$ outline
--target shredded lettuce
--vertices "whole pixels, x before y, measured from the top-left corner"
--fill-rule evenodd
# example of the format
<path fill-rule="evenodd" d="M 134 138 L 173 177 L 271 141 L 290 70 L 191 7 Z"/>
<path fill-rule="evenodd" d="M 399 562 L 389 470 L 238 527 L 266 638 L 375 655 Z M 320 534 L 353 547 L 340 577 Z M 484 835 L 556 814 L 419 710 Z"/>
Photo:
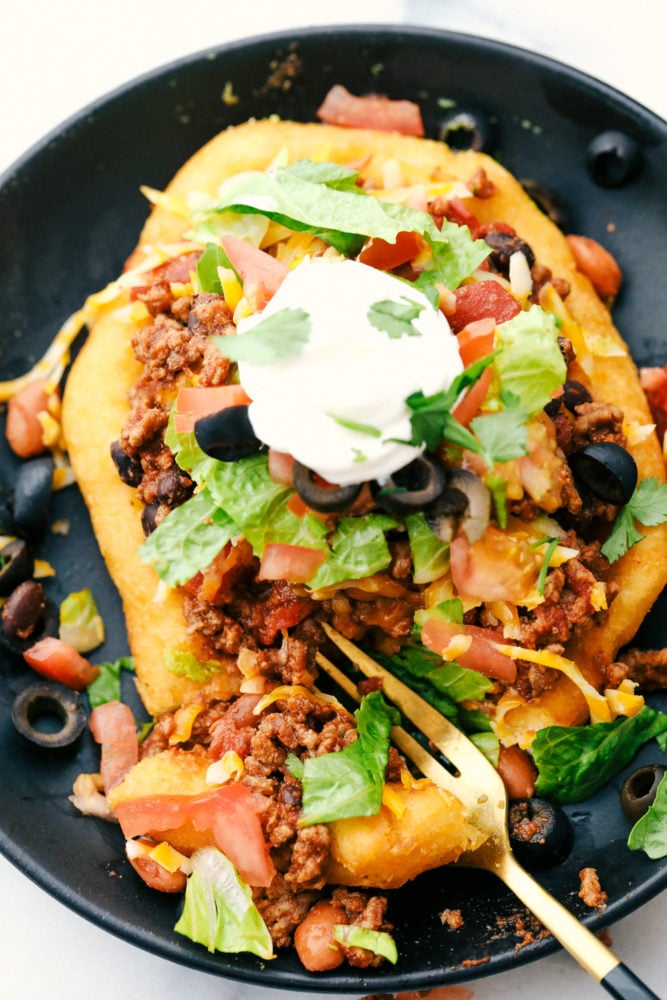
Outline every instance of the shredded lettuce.
<path fill-rule="evenodd" d="M 497 345 L 501 348 L 495 360 L 495 366 L 500 378 L 503 391 L 516 397 L 519 406 L 531 413 L 537 413 L 551 400 L 553 392 L 562 385 L 567 376 L 566 364 L 558 344 L 558 328 L 554 316 L 535 304 L 527 311 L 523 311 L 497 327 Z"/>
<path fill-rule="evenodd" d="M 530 748 L 538 770 L 536 794 L 560 803 L 583 801 L 604 786 L 619 771 L 629 763 L 643 744 L 656 737 L 661 745 L 667 740 L 667 715 L 645 705 L 635 716 L 618 718 L 610 723 L 600 723 L 579 727 L 548 727 L 538 731 Z"/>
<path fill-rule="evenodd" d="M 251 889 L 242 881 L 233 865 L 222 852 L 212 847 L 203 847 L 192 854 L 192 873 L 187 881 L 183 913 L 173 929 L 178 933 L 208 948 L 210 952 L 218 951 L 228 953 L 250 952 L 264 959 L 273 959 L 273 944 L 267 927 L 253 902 Z"/>
<path fill-rule="evenodd" d="M 333 585 L 344 580 L 365 578 L 385 569 L 390 565 L 391 557 L 385 536 L 385 532 L 397 526 L 398 522 L 384 514 L 370 513 L 365 515 L 341 518 L 331 541 L 331 552 L 327 559 L 323 562 L 309 582 L 309 587 L 316 590 Z"/>
<path fill-rule="evenodd" d="M 59 612 L 59 639 L 73 646 L 81 653 L 89 652 L 101 645 L 105 638 L 105 632 L 103 620 L 99 614 L 95 600 L 90 589 L 86 588 L 70 594 L 61 602 Z"/>
<path fill-rule="evenodd" d="M 370 929 L 357 924 L 345 925 L 334 925 L 333 936 L 334 940 L 348 947 L 356 947 L 365 949 L 385 958 L 394 965 L 398 959 L 398 952 L 394 939 L 389 933 Z"/>
<path fill-rule="evenodd" d="M 218 504 L 207 490 L 203 489 L 181 505 L 173 509 L 138 549 L 141 560 L 152 565 L 159 577 L 173 587 L 182 585 L 210 564 L 226 543 L 239 533 L 239 529 L 227 513 Z"/>
<path fill-rule="evenodd" d="M 449 546 L 438 538 L 429 526 L 423 512 L 406 516 L 405 524 L 411 548 L 413 561 L 413 578 L 415 583 L 420 584 L 429 583 L 443 576 L 449 567 Z"/>
<path fill-rule="evenodd" d="M 214 660 L 200 661 L 190 652 L 171 649 L 165 649 L 163 656 L 165 666 L 173 675 L 184 677 L 198 683 L 204 683 L 210 680 L 221 668 L 220 662 Z"/>
<path fill-rule="evenodd" d="M 652 859 L 658 859 L 667 856 L 667 775 L 664 775 L 657 789 L 655 799 L 647 811 L 635 824 L 630 832 L 627 843 L 628 848 L 632 850 L 642 849 Z"/>
<path fill-rule="evenodd" d="M 376 815 L 380 809 L 389 749 L 389 736 L 392 726 L 399 723 L 400 717 L 396 709 L 388 705 L 380 692 L 373 692 L 363 698 L 356 713 L 358 737 L 356 741 L 339 751 L 305 759 L 302 774 L 302 825 L 306 826 L 349 817 Z"/>
<path fill-rule="evenodd" d="M 125 670 L 130 672 L 134 671 L 134 664 L 133 657 L 121 657 L 114 662 L 105 662 L 98 665 L 100 671 L 96 678 L 87 686 L 87 694 L 92 708 L 108 702 L 121 700 L 121 671 Z"/>

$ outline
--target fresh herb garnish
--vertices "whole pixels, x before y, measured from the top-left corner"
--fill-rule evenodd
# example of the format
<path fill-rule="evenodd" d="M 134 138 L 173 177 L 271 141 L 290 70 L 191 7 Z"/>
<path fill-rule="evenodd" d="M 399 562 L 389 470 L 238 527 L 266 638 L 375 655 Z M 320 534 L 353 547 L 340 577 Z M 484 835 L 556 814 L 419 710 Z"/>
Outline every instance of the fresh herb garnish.
<path fill-rule="evenodd" d="M 397 339 L 403 336 L 420 336 L 419 332 L 415 326 L 414 321 L 424 309 L 424 305 L 413 301 L 407 296 L 402 296 L 402 302 L 391 300 L 383 300 L 373 303 L 368 310 L 368 321 L 377 329 L 386 333 L 392 339 Z"/>
<path fill-rule="evenodd" d="M 623 506 L 618 513 L 610 534 L 602 546 L 601 551 L 612 564 L 645 537 L 636 527 L 635 520 L 645 527 L 658 525 L 667 521 L 667 484 L 659 482 L 656 478 L 646 478 L 639 483 L 628 503 Z"/>
<path fill-rule="evenodd" d="M 312 329 L 310 315 L 302 308 L 285 308 L 271 314 L 262 316 L 247 332 L 231 337 L 212 337 L 222 354 L 231 360 L 246 362 L 257 365 L 269 365 L 280 359 L 299 357 Z"/>
<path fill-rule="evenodd" d="M 355 421 L 329 412 L 328 416 L 341 426 L 359 433 L 375 437 L 381 437 L 382 431 L 378 428 L 372 425 Z"/>
<path fill-rule="evenodd" d="M 531 548 L 536 549 L 546 544 L 547 548 L 544 554 L 543 562 L 539 573 L 536 587 L 539 595 L 542 596 L 543 594 L 550 562 L 554 552 L 559 543 L 558 537 L 545 537 L 532 544 Z"/>

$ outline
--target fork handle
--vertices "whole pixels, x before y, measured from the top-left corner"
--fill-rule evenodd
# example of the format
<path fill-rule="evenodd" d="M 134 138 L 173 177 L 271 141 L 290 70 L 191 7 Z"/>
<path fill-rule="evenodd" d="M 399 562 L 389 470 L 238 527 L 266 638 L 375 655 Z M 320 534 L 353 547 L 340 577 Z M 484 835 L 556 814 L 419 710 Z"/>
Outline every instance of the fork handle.
<path fill-rule="evenodd" d="M 520 866 L 510 852 L 496 858 L 494 869 L 499 877 L 544 925 L 561 944 L 579 963 L 610 994 L 620 1000 L 661 1000 L 644 984 L 590 931 L 565 907 L 545 890 L 533 877 Z"/>

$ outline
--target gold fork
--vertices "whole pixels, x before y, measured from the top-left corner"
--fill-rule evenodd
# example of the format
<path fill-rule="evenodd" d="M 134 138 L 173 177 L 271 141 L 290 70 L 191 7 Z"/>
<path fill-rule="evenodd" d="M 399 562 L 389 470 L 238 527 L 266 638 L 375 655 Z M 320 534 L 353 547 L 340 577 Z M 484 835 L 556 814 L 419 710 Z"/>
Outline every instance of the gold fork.
<path fill-rule="evenodd" d="M 487 836 L 479 848 L 462 855 L 456 863 L 463 866 L 487 869 L 500 878 L 590 975 L 594 977 L 607 992 L 620 1000 L 660 1000 L 613 953 L 568 910 L 548 893 L 515 859 L 509 843 L 506 790 L 500 775 L 483 753 L 458 729 L 411 689 L 333 628 L 324 624 L 327 636 L 364 676 L 382 679 L 382 691 L 401 711 L 455 767 L 457 774 L 452 774 L 424 749 L 421 744 L 400 726 L 393 727 L 391 735 L 394 743 L 428 778 L 456 796 L 469 810 L 471 822 Z M 352 698 L 359 701 L 360 695 L 355 683 L 320 652 L 317 658 L 319 666 Z"/>

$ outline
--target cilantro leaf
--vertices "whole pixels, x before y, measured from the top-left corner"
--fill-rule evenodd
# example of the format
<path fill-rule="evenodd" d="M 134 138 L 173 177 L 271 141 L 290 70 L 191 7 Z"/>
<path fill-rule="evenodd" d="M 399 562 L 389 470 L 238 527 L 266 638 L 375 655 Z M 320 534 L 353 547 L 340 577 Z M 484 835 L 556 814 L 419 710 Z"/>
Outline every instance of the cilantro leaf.
<path fill-rule="evenodd" d="M 329 412 L 328 416 L 341 426 L 354 431 L 374 437 L 382 437 L 382 431 L 378 428 L 372 425 L 355 421 Z"/>
<path fill-rule="evenodd" d="M 445 426 L 451 416 L 450 412 L 462 391 L 477 382 L 483 372 L 494 360 L 496 356 L 495 352 L 470 365 L 454 379 L 447 390 L 426 397 L 420 390 L 412 394 L 406 399 L 406 404 L 412 412 L 410 418 L 412 433 L 409 443 L 416 446 L 424 445 L 428 451 L 436 450 L 443 440 Z"/>
<path fill-rule="evenodd" d="M 528 429 L 526 425 L 528 414 L 524 409 L 517 407 L 500 411 L 496 413 L 475 417 L 470 423 L 470 427 L 476 436 L 482 447 L 481 453 L 490 468 L 497 462 L 504 463 L 527 454 Z"/>
<path fill-rule="evenodd" d="M 258 365 L 268 365 L 279 359 L 298 357 L 311 332 L 311 316 L 302 308 L 283 308 L 277 312 L 264 316 L 246 332 L 232 337 L 213 337 L 222 354 L 233 361 L 243 361 Z"/>
<path fill-rule="evenodd" d="M 397 339 L 403 336 L 420 336 L 419 332 L 414 325 L 414 321 L 424 309 L 424 305 L 414 302 L 406 296 L 402 296 L 403 303 L 390 300 L 382 300 L 372 304 L 368 311 L 368 321 L 379 330 L 387 333 L 391 339 Z"/>
<path fill-rule="evenodd" d="M 618 513 L 610 534 L 602 546 L 601 551 L 612 564 L 645 537 L 636 527 L 635 520 L 645 526 L 655 526 L 667 521 L 667 483 L 661 483 L 655 478 L 646 478 L 639 483 L 627 504 L 622 507 Z"/>

